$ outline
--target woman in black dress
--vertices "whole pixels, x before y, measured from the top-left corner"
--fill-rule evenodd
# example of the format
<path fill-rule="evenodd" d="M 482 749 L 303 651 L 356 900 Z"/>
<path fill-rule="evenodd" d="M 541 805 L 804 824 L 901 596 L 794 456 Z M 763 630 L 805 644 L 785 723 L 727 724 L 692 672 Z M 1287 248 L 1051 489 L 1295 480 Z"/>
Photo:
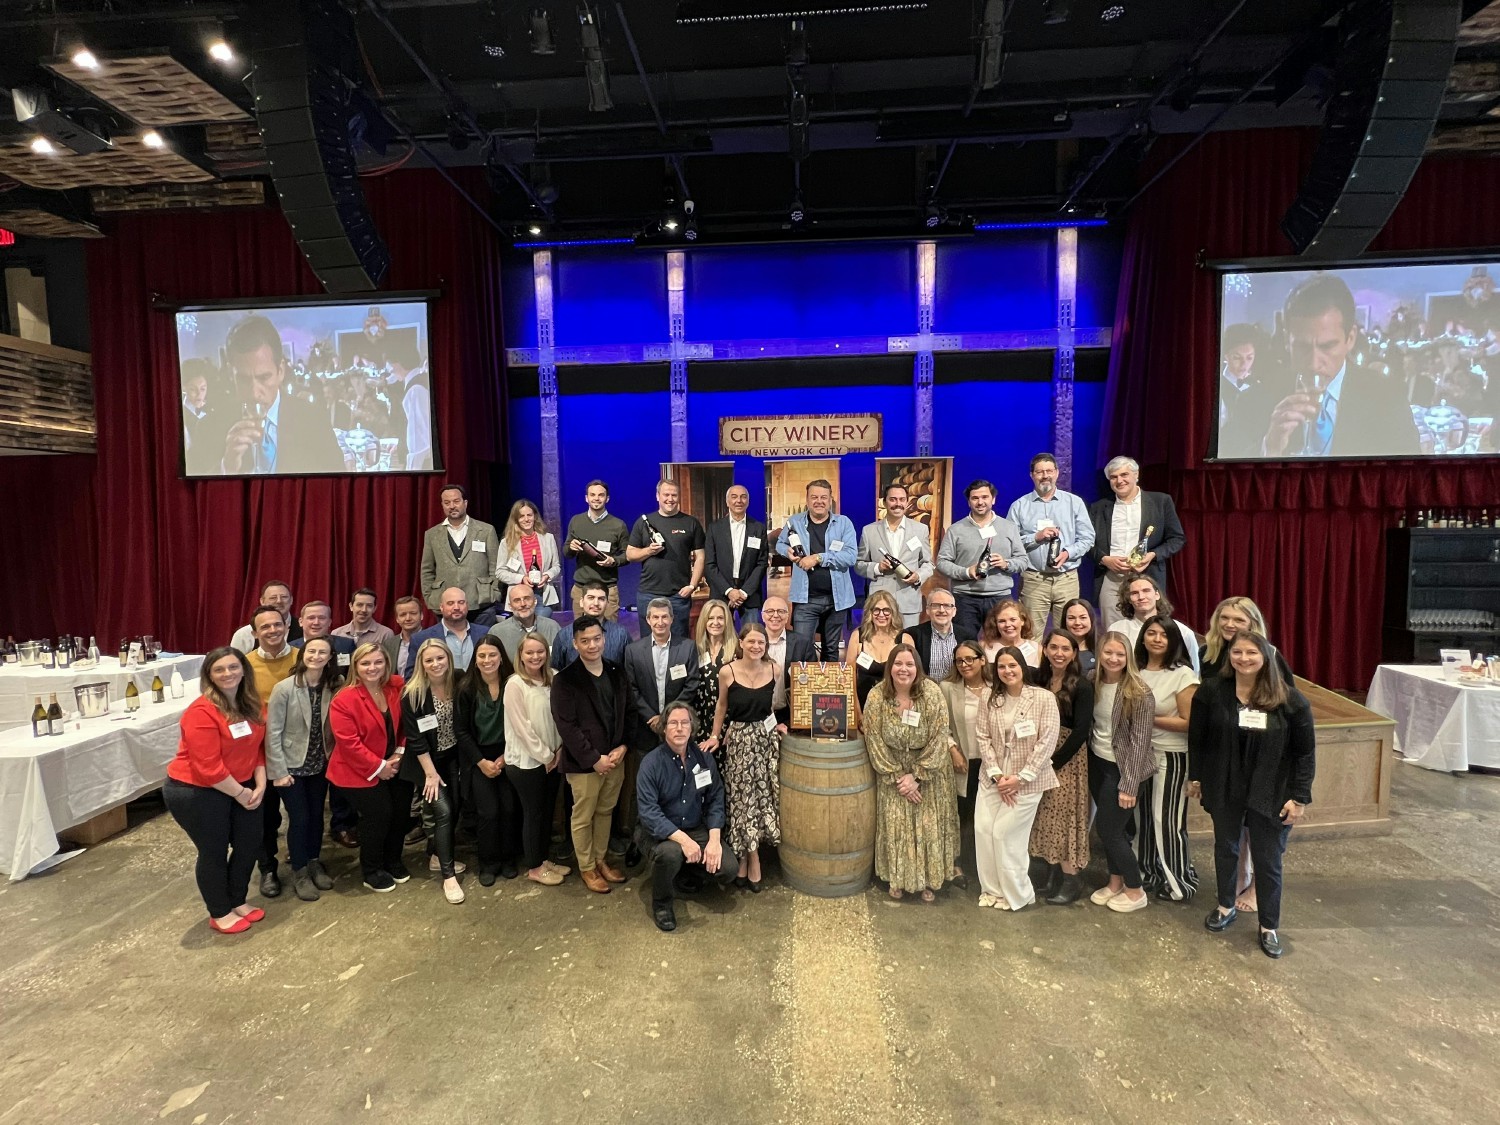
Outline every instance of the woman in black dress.
<path fill-rule="evenodd" d="M 706 602 L 700 613 L 695 636 L 700 670 L 696 692 L 692 701 L 696 717 L 694 735 L 700 742 L 711 731 L 719 694 L 719 673 L 726 664 L 735 658 L 737 651 L 736 639 L 730 625 L 730 611 L 726 602 L 716 599 Z"/>
<path fill-rule="evenodd" d="M 884 679 L 885 664 L 894 648 L 900 641 L 904 626 L 902 613 L 896 600 L 887 590 L 877 590 L 869 595 L 864 604 L 860 627 L 850 639 L 845 658 L 856 665 L 856 691 L 859 704 L 863 706 L 870 691 Z"/>

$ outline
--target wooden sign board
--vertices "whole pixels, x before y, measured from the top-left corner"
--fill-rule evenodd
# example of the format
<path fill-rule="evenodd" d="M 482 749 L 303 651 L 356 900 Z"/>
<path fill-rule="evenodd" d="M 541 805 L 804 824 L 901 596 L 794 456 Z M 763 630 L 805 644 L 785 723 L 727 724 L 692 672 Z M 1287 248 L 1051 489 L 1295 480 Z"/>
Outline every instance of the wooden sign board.
<path fill-rule="evenodd" d="M 788 668 L 789 676 L 790 730 L 811 732 L 815 737 L 821 737 L 814 726 L 814 697 L 842 696 L 844 700 L 845 729 L 842 738 L 849 738 L 857 728 L 856 687 L 856 670 L 852 664 L 831 662 L 792 662 Z M 835 710 L 826 697 L 820 710 L 826 712 Z"/>
<path fill-rule="evenodd" d="M 719 443 L 721 455 L 759 457 L 828 457 L 860 452 L 880 452 L 883 440 L 883 416 L 878 413 L 843 414 L 789 415 L 722 417 L 719 421 Z"/>

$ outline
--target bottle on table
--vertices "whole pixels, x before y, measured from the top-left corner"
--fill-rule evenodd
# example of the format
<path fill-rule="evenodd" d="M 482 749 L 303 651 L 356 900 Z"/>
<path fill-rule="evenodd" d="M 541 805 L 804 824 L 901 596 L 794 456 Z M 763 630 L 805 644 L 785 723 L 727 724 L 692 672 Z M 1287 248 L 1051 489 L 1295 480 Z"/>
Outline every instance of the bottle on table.
<path fill-rule="evenodd" d="M 14 664 L 18 662 L 18 651 L 13 635 L 8 635 L 3 647 L 3 655 L 4 663 L 10 664 Z"/>
<path fill-rule="evenodd" d="M 119 651 L 118 659 L 121 667 L 125 667 L 128 663 L 129 655 L 129 638 L 122 638 L 119 645 Z"/>
<path fill-rule="evenodd" d="M 64 714 L 58 700 L 56 693 L 50 693 L 50 703 L 47 710 L 48 730 L 49 735 L 62 735 L 64 731 Z"/>
<path fill-rule="evenodd" d="M 66 669 L 72 666 L 73 658 L 71 637 L 63 636 L 59 640 L 56 652 L 56 666 L 60 669 Z"/>
<path fill-rule="evenodd" d="M 41 666 L 46 669 L 53 669 L 56 665 L 56 661 L 55 654 L 52 648 L 50 640 L 44 639 L 41 643 L 40 658 Z"/>
<path fill-rule="evenodd" d="M 140 706 L 139 692 L 133 678 L 127 682 L 124 695 L 125 697 L 125 707 L 127 712 L 133 712 L 139 710 Z"/>
<path fill-rule="evenodd" d="M 165 702 L 165 686 L 159 672 L 153 677 L 152 688 L 153 702 L 158 704 Z"/>
<path fill-rule="evenodd" d="M 35 705 L 31 717 L 34 737 L 40 737 L 50 732 L 48 720 L 48 710 L 42 703 L 39 694 L 35 699 Z"/>
<path fill-rule="evenodd" d="M 92 635 L 89 638 L 89 642 L 87 651 L 90 664 L 97 665 L 101 657 L 100 651 L 97 645 L 96 637 Z"/>
<path fill-rule="evenodd" d="M 180 699 L 184 697 L 185 690 L 183 678 L 179 668 L 175 667 L 172 670 L 170 680 L 170 691 L 173 699 Z"/>

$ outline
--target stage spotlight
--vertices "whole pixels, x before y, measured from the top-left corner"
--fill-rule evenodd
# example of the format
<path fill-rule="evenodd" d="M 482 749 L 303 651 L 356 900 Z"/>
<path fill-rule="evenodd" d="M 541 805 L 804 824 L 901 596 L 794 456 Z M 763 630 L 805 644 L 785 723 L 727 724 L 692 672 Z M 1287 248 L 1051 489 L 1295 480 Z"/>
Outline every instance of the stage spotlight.
<path fill-rule="evenodd" d="M 803 223 L 806 217 L 806 211 L 803 197 L 800 190 L 794 194 L 788 213 L 789 220 L 794 225 L 799 225 Z"/>
<path fill-rule="evenodd" d="M 141 136 L 142 143 L 147 147 L 153 149 L 164 149 L 166 143 L 163 137 L 155 130 L 147 130 Z"/>
<path fill-rule="evenodd" d="M 661 224 L 663 229 L 669 232 L 674 233 L 678 230 L 679 226 L 678 220 L 673 216 L 668 216 Z"/>
<path fill-rule="evenodd" d="M 235 58 L 234 52 L 224 39 L 220 38 L 212 41 L 209 45 L 207 50 L 211 58 L 220 63 L 227 64 L 233 62 Z"/>
<path fill-rule="evenodd" d="M 1106 6 L 1101 10 L 1099 18 L 1101 22 L 1112 22 L 1126 15 L 1126 6 L 1120 2 Z"/>
<path fill-rule="evenodd" d="M 50 155 L 56 152 L 55 146 L 45 137 L 37 136 L 30 142 L 30 147 L 33 152 L 40 155 Z"/>
<path fill-rule="evenodd" d="M 529 37 L 531 53 L 535 55 L 553 55 L 556 49 L 548 11 L 540 6 L 531 9 L 529 17 L 530 25 Z"/>
<path fill-rule="evenodd" d="M 924 213 L 924 225 L 929 229 L 935 229 L 943 223 L 946 217 L 944 209 L 934 203 L 930 203 L 926 207 Z"/>
<path fill-rule="evenodd" d="M 533 221 L 528 225 L 527 230 L 531 236 L 538 236 L 542 234 L 544 228 L 540 222 Z"/>
<path fill-rule="evenodd" d="M 1042 22 L 1046 25 L 1058 25 L 1066 23 L 1070 17 L 1070 0 L 1042 0 Z"/>
<path fill-rule="evenodd" d="M 698 228 L 696 219 L 690 217 L 685 224 L 683 234 L 684 238 L 689 241 L 696 241 L 698 237 Z"/>
<path fill-rule="evenodd" d="M 806 96 L 801 90 L 794 90 L 790 100 L 788 123 L 788 148 L 790 157 L 795 161 L 807 160 L 811 153 L 810 134 L 810 113 Z"/>
<path fill-rule="evenodd" d="M 97 70 L 100 64 L 96 56 L 85 47 L 81 47 L 71 55 L 71 60 L 74 65 L 87 70 Z"/>
<path fill-rule="evenodd" d="M 602 112 L 611 109 L 613 104 L 609 89 L 609 76 L 603 53 L 599 32 L 598 17 L 587 2 L 578 7 L 578 16 L 580 23 L 585 77 L 588 85 L 589 111 Z"/>

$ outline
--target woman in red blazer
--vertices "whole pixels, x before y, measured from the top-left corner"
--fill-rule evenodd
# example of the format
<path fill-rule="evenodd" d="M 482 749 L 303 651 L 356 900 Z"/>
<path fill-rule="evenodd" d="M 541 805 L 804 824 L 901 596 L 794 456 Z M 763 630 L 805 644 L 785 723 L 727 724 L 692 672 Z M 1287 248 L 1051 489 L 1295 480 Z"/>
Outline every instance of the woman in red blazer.
<path fill-rule="evenodd" d="M 176 757 L 169 764 L 162 792 L 167 809 L 197 847 L 196 881 L 208 910 L 210 927 L 220 933 L 240 933 L 265 916 L 263 910 L 246 906 L 247 889 L 261 844 L 263 814 L 260 805 L 267 789 L 262 708 L 245 655 L 228 646 L 209 651 L 201 664 L 199 697 L 186 708 L 180 720 L 180 740 Z"/>
<path fill-rule="evenodd" d="M 351 655 L 352 673 L 349 684 L 334 697 L 329 709 L 329 721 L 335 741 L 327 770 L 327 780 L 345 791 L 360 814 L 360 861 L 364 886 L 382 894 L 411 878 L 401 859 L 412 796 L 412 784 L 397 777 L 405 744 L 400 719 L 401 678 L 393 674 L 384 649 L 375 643 L 363 643 Z"/>

